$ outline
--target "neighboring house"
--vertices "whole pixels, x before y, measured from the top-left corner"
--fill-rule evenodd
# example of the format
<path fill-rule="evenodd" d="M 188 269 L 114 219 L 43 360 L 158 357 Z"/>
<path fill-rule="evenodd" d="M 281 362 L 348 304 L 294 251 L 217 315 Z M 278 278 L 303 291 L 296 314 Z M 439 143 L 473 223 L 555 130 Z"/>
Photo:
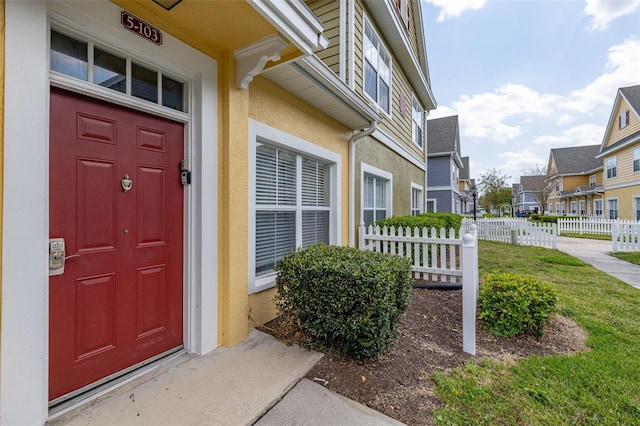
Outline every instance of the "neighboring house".
<path fill-rule="evenodd" d="M 549 190 L 550 194 L 547 203 L 547 212 L 556 215 L 582 215 L 597 216 L 602 215 L 602 204 L 603 200 L 602 185 L 602 161 L 596 158 L 600 145 L 590 145 L 588 146 L 581 146 L 551 149 L 548 162 L 546 180 L 547 184 L 551 186 Z"/>
<path fill-rule="evenodd" d="M 463 166 L 460 154 L 460 144 L 458 115 L 445 117 L 428 120 L 427 131 L 428 135 L 427 154 L 427 201 L 428 211 L 457 213 L 461 213 L 460 191 L 459 186 L 460 170 Z"/>
<path fill-rule="evenodd" d="M 473 202 L 472 185 L 474 184 L 473 179 L 470 178 L 470 172 L 469 157 L 461 157 L 462 166 L 459 171 L 459 189 L 461 206 L 460 211 L 461 214 L 465 214 L 472 213 L 474 206 Z"/>
<path fill-rule="evenodd" d="M 543 200 L 546 186 L 546 175 L 538 175 L 534 176 L 521 176 L 518 184 L 512 184 L 513 204 L 515 211 L 526 212 L 541 212 L 540 203 L 544 204 L 542 208 L 546 208 L 546 202 Z"/>
<path fill-rule="evenodd" d="M 436 107 L 429 81 L 419 1 L 197 1 L 1 1 L 4 82 L 0 94 L 3 104 L 2 293 L 0 348 L 0 419 L 3 424 L 43 424 L 55 409 L 98 385 L 111 386 L 111 381 L 172 353 L 204 354 L 221 345 L 232 346 L 245 338 L 250 328 L 274 318 L 274 266 L 289 250 L 317 242 L 346 245 L 353 240 L 358 222 L 423 211 L 426 183 L 425 112 Z"/>
<path fill-rule="evenodd" d="M 608 124 L 602 142 L 597 153 L 597 158 L 603 163 L 604 187 L 605 197 L 604 214 L 610 218 L 619 218 L 625 220 L 640 220 L 640 85 L 618 89 Z"/>

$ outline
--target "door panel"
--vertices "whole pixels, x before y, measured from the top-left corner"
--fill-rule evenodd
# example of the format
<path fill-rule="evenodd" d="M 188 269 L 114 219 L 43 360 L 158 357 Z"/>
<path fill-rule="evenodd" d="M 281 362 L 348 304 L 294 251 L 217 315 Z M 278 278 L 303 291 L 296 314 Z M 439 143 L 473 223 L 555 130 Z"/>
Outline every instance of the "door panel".
<path fill-rule="evenodd" d="M 78 255 L 67 259 L 64 274 L 50 277 L 50 313 L 49 317 L 50 401 L 63 396 L 164 352 L 181 346 L 183 342 L 183 191 L 179 175 L 184 148 L 184 128 L 181 124 L 58 89 L 52 88 L 50 115 L 50 237 L 65 237 L 67 256 Z M 122 181 L 127 175 L 132 182 L 130 190 L 123 190 Z"/>

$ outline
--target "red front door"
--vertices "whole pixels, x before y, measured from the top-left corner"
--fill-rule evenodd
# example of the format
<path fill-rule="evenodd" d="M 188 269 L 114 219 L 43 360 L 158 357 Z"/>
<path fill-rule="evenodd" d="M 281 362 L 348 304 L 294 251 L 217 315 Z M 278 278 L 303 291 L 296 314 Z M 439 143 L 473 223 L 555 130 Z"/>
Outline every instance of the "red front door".
<path fill-rule="evenodd" d="M 50 112 L 50 238 L 65 238 L 67 259 L 64 274 L 50 277 L 49 312 L 49 401 L 68 394 L 166 351 L 180 347 L 183 343 L 183 188 L 180 181 L 180 161 L 183 157 L 184 130 L 181 124 L 57 89 L 51 88 Z M 127 180 L 132 182 L 127 191 Z"/>

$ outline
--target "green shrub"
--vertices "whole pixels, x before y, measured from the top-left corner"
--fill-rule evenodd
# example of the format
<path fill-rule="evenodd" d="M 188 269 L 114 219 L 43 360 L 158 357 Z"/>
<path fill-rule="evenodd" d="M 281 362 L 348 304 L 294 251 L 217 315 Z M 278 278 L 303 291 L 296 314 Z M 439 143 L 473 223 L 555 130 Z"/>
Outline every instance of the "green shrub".
<path fill-rule="evenodd" d="M 500 273 L 496 272 L 487 275 L 483 284 L 480 289 L 478 298 L 479 310 L 478 316 L 491 334 L 503 337 L 511 337 L 523 334 L 530 334 L 538 337 L 542 335 L 547 320 L 553 312 L 557 298 L 552 288 L 547 284 L 537 280 L 533 277 L 517 275 L 509 273 Z"/>
<path fill-rule="evenodd" d="M 564 219 L 571 218 L 576 220 L 577 216 L 555 215 L 542 215 L 539 214 L 535 215 L 531 215 L 530 219 L 537 221 L 545 223 L 557 223 L 558 218 L 559 219 Z"/>
<path fill-rule="evenodd" d="M 392 227 L 409 227 L 412 229 L 417 226 L 420 229 L 425 228 L 429 229 L 434 228 L 438 230 L 442 228 L 446 229 L 447 231 L 451 228 L 455 229 L 457 233 L 460 228 L 463 217 L 461 215 L 450 213 L 424 213 L 414 216 L 410 215 L 406 216 L 395 216 L 382 220 L 376 221 L 376 225 L 383 227 L 383 226 Z"/>
<path fill-rule="evenodd" d="M 276 284 L 278 291 L 276 302 L 281 313 L 290 318 L 311 340 L 312 347 L 319 348 L 330 346 L 354 358 L 368 358 L 380 355 L 391 346 L 396 336 L 400 318 L 408 306 L 412 287 L 411 262 L 404 258 L 352 248 L 317 244 L 291 253 L 284 258 L 276 268 L 277 274 Z"/>

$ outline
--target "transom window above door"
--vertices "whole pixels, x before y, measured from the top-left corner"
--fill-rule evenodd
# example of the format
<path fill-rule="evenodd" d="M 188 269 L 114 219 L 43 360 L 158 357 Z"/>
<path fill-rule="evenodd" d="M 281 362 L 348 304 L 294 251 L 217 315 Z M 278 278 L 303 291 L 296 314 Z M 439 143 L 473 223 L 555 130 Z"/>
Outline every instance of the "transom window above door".
<path fill-rule="evenodd" d="M 50 70 L 64 75 L 101 86 L 122 93 L 179 111 L 185 112 L 185 103 L 186 84 L 168 76 L 163 72 L 150 66 L 135 62 L 131 58 L 116 52 L 112 52 L 97 46 L 92 42 L 72 37 L 55 30 L 51 30 Z"/>

